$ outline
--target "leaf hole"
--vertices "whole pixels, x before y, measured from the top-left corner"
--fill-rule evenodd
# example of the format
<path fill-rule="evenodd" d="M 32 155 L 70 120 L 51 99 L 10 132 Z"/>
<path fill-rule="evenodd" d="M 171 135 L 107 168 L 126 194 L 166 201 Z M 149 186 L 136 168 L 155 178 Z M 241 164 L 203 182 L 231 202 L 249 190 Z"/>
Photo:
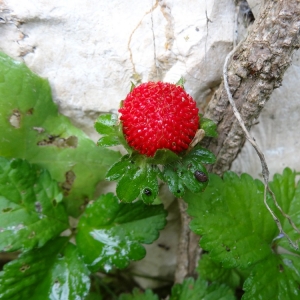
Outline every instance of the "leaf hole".
<path fill-rule="evenodd" d="M 34 111 L 34 108 L 30 108 L 26 113 L 28 115 L 32 115 Z"/>
<path fill-rule="evenodd" d="M 36 234 L 33 230 L 28 237 L 30 239 L 34 238 Z"/>
<path fill-rule="evenodd" d="M 20 123 L 21 115 L 19 111 L 20 110 L 13 110 L 13 112 L 9 119 L 10 124 L 15 128 L 20 128 Z"/>
<path fill-rule="evenodd" d="M 64 191 L 64 195 L 67 196 L 69 193 L 71 189 L 76 178 L 76 177 L 75 173 L 71 170 L 70 170 L 65 173 L 65 180 L 62 184 L 61 186 Z"/>
<path fill-rule="evenodd" d="M 78 144 L 78 138 L 75 136 L 71 136 L 67 138 L 61 138 L 60 136 L 54 135 L 49 135 L 47 139 L 42 140 L 37 143 L 38 146 L 55 146 L 59 148 L 76 148 Z"/>
<path fill-rule="evenodd" d="M 30 270 L 30 266 L 28 265 L 23 265 L 19 270 L 22 272 L 24 272 L 28 270 L 29 268 Z"/>

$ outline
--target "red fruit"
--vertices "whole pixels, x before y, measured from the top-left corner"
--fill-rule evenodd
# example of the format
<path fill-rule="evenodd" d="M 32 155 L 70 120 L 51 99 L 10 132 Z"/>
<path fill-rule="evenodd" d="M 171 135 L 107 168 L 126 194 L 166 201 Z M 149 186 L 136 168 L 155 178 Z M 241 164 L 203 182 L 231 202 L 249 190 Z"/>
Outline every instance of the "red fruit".
<path fill-rule="evenodd" d="M 158 149 L 168 149 L 176 153 L 179 153 L 187 149 L 190 143 L 194 137 L 199 126 L 198 108 L 196 106 L 196 102 L 186 93 L 182 87 L 174 84 L 159 82 L 148 82 L 135 87 L 127 96 L 123 103 L 123 107 L 118 110 L 121 114 L 120 120 L 123 126 L 123 132 L 128 144 L 137 151 L 147 156 L 152 157 Z"/>

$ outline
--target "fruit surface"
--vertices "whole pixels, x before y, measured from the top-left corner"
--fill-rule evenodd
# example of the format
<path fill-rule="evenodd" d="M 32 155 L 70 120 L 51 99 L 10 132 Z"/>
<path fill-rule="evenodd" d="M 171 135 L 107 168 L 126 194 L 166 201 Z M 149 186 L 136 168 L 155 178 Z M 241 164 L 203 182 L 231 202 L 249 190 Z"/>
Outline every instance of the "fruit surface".
<path fill-rule="evenodd" d="M 158 149 L 169 149 L 177 154 L 187 149 L 190 143 L 194 137 L 199 127 L 199 119 L 198 110 L 196 103 L 190 95 L 188 95 L 182 87 L 174 84 L 159 82 L 148 82 L 135 87 L 127 96 L 123 102 L 123 106 L 119 110 L 124 135 L 130 147 L 147 156 L 152 157 Z"/>

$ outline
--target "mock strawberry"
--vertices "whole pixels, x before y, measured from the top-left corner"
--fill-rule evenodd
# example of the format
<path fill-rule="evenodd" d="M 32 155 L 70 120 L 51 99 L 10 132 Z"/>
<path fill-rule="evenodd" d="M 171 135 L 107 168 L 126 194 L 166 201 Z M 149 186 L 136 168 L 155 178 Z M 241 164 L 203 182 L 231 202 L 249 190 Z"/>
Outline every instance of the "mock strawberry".
<path fill-rule="evenodd" d="M 147 156 L 152 157 L 158 149 L 169 149 L 177 154 L 187 149 L 190 143 L 194 137 L 199 127 L 199 120 L 198 109 L 195 102 L 190 95 L 188 95 L 182 87 L 174 84 L 159 82 L 148 82 L 135 87 L 127 96 L 123 103 L 123 107 L 118 110 L 121 114 L 120 119 L 122 123 L 123 131 L 128 144 L 138 152 Z"/>

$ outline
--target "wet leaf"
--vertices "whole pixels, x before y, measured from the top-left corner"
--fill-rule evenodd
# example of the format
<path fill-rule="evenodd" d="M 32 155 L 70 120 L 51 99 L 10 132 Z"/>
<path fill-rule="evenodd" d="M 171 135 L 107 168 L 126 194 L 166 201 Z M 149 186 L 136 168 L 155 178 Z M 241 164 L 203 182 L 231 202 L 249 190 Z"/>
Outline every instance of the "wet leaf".
<path fill-rule="evenodd" d="M 95 123 L 95 128 L 97 132 L 104 136 L 100 138 L 97 142 L 98 146 L 105 147 L 109 147 L 121 144 L 121 141 L 119 140 L 117 132 L 118 132 L 118 125 L 117 127 L 118 116 L 115 114 L 104 114 L 99 116 Z"/>
<path fill-rule="evenodd" d="M 22 63 L 13 60 L 4 54 L 0 52 L 0 126 L 1 130 L 0 143 L 0 155 L 9 158 L 23 158 L 44 168 L 48 169 L 52 177 L 59 182 L 64 189 L 66 197 L 64 199 L 69 213 L 77 217 L 81 212 L 80 208 L 86 199 L 94 196 L 95 188 L 100 181 L 104 179 L 107 168 L 121 156 L 117 153 L 107 149 L 100 148 L 81 131 L 72 125 L 68 118 L 58 113 L 57 106 L 53 103 L 50 88 L 48 81 L 39 77 L 33 73 Z M 73 181 L 69 182 L 67 176 L 68 172 L 74 172 Z"/>
<path fill-rule="evenodd" d="M 228 286 L 215 283 L 211 284 L 200 278 L 199 277 L 196 281 L 192 278 L 188 278 L 184 280 L 183 284 L 175 284 L 172 289 L 172 293 L 170 299 L 171 300 L 197 300 L 201 299 L 218 300 L 232 300 L 236 299 L 232 290 Z"/>
<path fill-rule="evenodd" d="M 140 197 L 145 203 L 150 204 L 155 200 L 158 194 L 158 182 L 157 177 L 159 173 L 159 170 L 157 166 L 148 164 L 143 160 L 136 159 L 134 156 L 124 155 L 121 160 L 114 164 L 108 171 L 106 177 L 107 180 L 118 180 L 116 191 L 118 197 L 121 201 L 126 202 L 131 202 L 135 200 Z"/>
<path fill-rule="evenodd" d="M 300 261 L 299 257 L 287 254 L 277 255 L 272 254 L 265 260 L 255 266 L 249 278 L 245 282 L 243 288 L 245 291 L 242 300 L 262 299 L 284 299 L 295 300 L 300 299 Z"/>
<path fill-rule="evenodd" d="M 165 165 L 162 174 L 162 178 L 169 186 L 171 192 L 177 197 L 182 197 L 187 189 L 195 193 L 203 191 L 206 187 L 208 183 L 208 174 L 206 169 L 203 164 L 214 163 L 215 157 L 211 152 L 199 146 L 196 146 L 180 160 L 177 161 L 170 164 Z M 202 174 L 202 176 L 198 176 L 198 174 Z"/>
<path fill-rule="evenodd" d="M 221 262 L 225 268 L 241 267 L 246 268 L 260 260 L 266 258 L 272 251 L 270 245 L 277 232 L 276 226 L 263 203 L 263 198 L 264 186 L 259 180 L 253 180 L 248 174 L 242 174 L 240 178 L 232 172 L 226 172 L 223 177 L 223 180 L 214 174 L 210 174 L 210 181 L 204 193 L 198 195 L 190 193 L 185 194 L 184 200 L 189 204 L 188 213 L 194 218 L 190 225 L 192 230 L 196 233 L 202 236 L 200 244 L 205 250 L 210 251 L 210 255 L 213 260 L 217 262 Z"/>
<path fill-rule="evenodd" d="M 224 284 L 223 283 L 232 288 L 235 289 L 238 287 L 242 287 L 242 283 L 243 281 L 240 270 L 238 271 L 235 269 L 229 268 L 225 268 L 219 263 L 214 262 L 210 257 L 209 254 L 204 254 L 199 261 L 199 264 L 197 268 L 197 271 L 202 278 L 210 282 L 216 282 L 220 284 Z"/>
<path fill-rule="evenodd" d="M 252 179 L 249 175 L 243 174 L 239 177 L 232 172 L 226 172 L 222 179 L 215 175 L 211 175 L 209 184 L 205 192 L 200 195 L 187 193 L 185 199 L 189 205 L 188 213 L 194 218 L 190 226 L 193 231 L 202 236 L 200 244 L 209 254 L 213 261 L 221 263 L 224 268 L 238 267 L 252 272 L 245 282 L 243 288 L 246 292 L 242 299 L 299 299 L 300 274 L 298 270 L 300 265 L 300 251 L 291 247 L 286 238 L 279 236 L 278 228 L 266 207 L 263 200 L 264 187 L 262 182 Z M 286 167 L 282 175 L 276 174 L 270 186 L 279 204 L 293 220 L 299 229 L 300 223 L 300 183 L 295 184 L 296 173 Z M 295 241 L 299 236 L 292 228 L 287 220 L 276 209 L 270 196 L 268 194 L 267 201 L 279 218 L 283 226 L 283 230 Z"/>
<path fill-rule="evenodd" d="M 99 199 L 87 206 L 86 211 L 80 219 L 76 239 L 79 250 L 83 256 L 85 262 L 92 271 L 96 271 L 99 269 L 110 271 L 113 267 L 124 268 L 128 265 L 130 260 L 141 260 L 145 255 L 145 248 L 140 244 L 149 244 L 158 238 L 159 232 L 165 225 L 166 212 L 164 210 L 162 205 L 148 206 L 144 204 L 140 201 L 130 204 L 119 203 L 117 198 L 113 194 L 109 193 L 100 197 Z"/>
<path fill-rule="evenodd" d="M 26 161 L 19 159 L 9 161 L 7 159 L 0 157 L 0 251 L 13 251 L 21 249 L 30 249 L 37 246 L 41 247 L 49 240 L 56 236 L 69 227 L 68 221 L 68 217 L 61 202 L 63 196 L 57 184 L 51 177 L 47 171 L 35 165 L 31 165 Z"/>
<path fill-rule="evenodd" d="M 51 299 L 63 300 L 68 299 L 83 299 L 88 293 L 90 285 L 89 272 L 83 263 L 74 245 L 69 243 L 67 239 L 63 238 L 59 238 L 48 243 L 41 248 L 31 250 L 20 255 L 19 258 L 5 265 L 3 270 L 0 274 L 0 298 L 3 300 L 21 300 L 28 299 L 32 300 Z"/>
<path fill-rule="evenodd" d="M 118 120 L 118 116 L 115 114 L 104 114 L 99 116 L 95 123 L 95 129 L 96 129 L 98 133 L 105 135 L 115 134 L 115 128 L 114 128 L 116 125 Z"/>

